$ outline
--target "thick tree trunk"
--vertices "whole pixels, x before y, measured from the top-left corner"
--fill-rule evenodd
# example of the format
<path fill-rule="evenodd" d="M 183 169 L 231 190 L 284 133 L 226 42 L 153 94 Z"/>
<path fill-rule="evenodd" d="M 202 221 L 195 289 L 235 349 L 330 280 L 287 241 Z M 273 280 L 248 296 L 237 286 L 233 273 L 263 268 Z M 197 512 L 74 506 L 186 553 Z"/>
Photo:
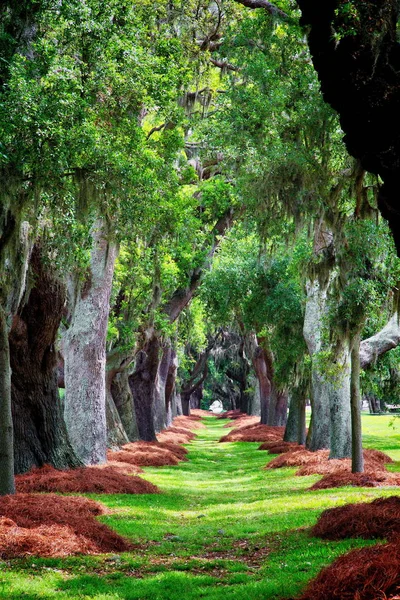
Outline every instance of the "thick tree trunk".
<path fill-rule="evenodd" d="M 14 427 L 14 441 L 15 473 L 24 473 L 34 467 L 48 463 L 60 469 L 78 466 L 82 464 L 74 452 L 68 439 L 58 389 L 58 355 L 55 345 L 65 300 L 65 290 L 59 280 L 42 266 L 39 247 L 35 247 L 32 253 L 30 263 L 34 286 L 30 292 L 29 297 L 19 314 L 14 317 L 9 335 L 12 375 L 12 407 Z"/>
<path fill-rule="evenodd" d="M 116 245 L 108 241 L 105 223 L 100 218 L 92 229 L 93 245 L 91 256 L 90 272 L 84 286 L 77 291 L 71 324 L 64 339 L 65 379 L 66 390 L 65 401 L 65 418 L 69 435 L 74 449 L 85 465 L 103 463 L 106 459 L 107 434 L 106 427 L 106 399 L 105 376 L 106 355 L 105 347 L 109 309 L 109 302 L 117 249 Z"/>
<path fill-rule="evenodd" d="M 330 402 L 330 429 L 331 433 L 330 448 L 330 458 L 351 458 L 351 421 L 350 398 L 351 358 L 349 341 L 345 340 L 336 355 L 335 363 L 338 367 L 338 374 L 330 381 L 325 381 L 329 396 Z"/>
<path fill-rule="evenodd" d="M 106 374 L 106 413 L 107 435 L 107 447 L 114 450 L 118 450 L 123 445 L 130 441 L 124 428 L 121 418 L 114 401 L 111 389 L 112 385 L 112 381 L 114 378 L 114 373 L 111 371 Z"/>
<path fill-rule="evenodd" d="M 189 394 L 185 392 L 181 392 L 181 396 L 182 414 L 185 416 L 190 416 L 190 394 Z"/>
<path fill-rule="evenodd" d="M 176 416 L 182 416 L 183 414 L 183 410 L 182 403 L 181 394 L 175 391 L 173 395 L 172 402 L 172 407 L 173 405 L 172 412 L 173 415 L 176 410 Z"/>
<path fill-rule="evenodd" d="M 5 314 L 0 305 L 0 495 L 15 494 L 14 471 L 13 436 L 13 427 L 11 409 L 11 379 L 10 358 L 8 336 L 8 331 Z"/>
<path fill-rule="evenodd" d="M 316 354 L 322 350 L 322 340 L 323 322 L 326 312 L 327 293 L 329 285 L 329 281 L 325 281 L 323 285 L 317 278 L 312 281 L 308 281 L 306 285 L 307 296 L 303 331 L 305 340 L 310 354 L 312 363 L 311 372 L 311 395 L 312 419 L 307 440 L 307 448 L 312 451 L 330 447 L 330 407 L 329 396 L 324 377 L 321 373 L 316 360 Z"/>
<path fill-rule="evenodd" d="M 292 388 L 290 396 L 289 411 L 284 437 L 284 441 L 288 442 L 292 442 L 304 445 L 306 441 L 306 399 L 301 386 Z"/>
<path fill-rule="evenodd" d="M 261 415 L 260 422 L 263 424 L 268 424 L 268 420 L 271 398 L 271 382 L 268 376 L 268 370 L 264 352 L 262 348 L 258 346 L 253 358 L 253 364 L 258 381 L 260 394 L 260 403 Z"/>
<path fill-rule="evenodd" d="M 287 390 L 277 391 L 275 387 L 276 386 L 272 386 L 272 390 L 268 418 L 268 425 L 275 426 L 285 426 L 287 422 L 288 396 Z"/>
<path fill-rule="evenodd" d="M 251 394 L 249 402 L 248 413 L 251 416 L 260 416 L 261 412 L 260 393 L 258 379 L 253 375 L 253 383 L 252 387 L 254 388 L 254 392 Z"/>
<path fill-rule="evenodd" d="M 353 344 L 351 355 L 351 418 L 352 440 L 352 473 L 364 473 L 364 463 L 362 443 L 361 405 L 360 382 L 360 355 L 359 351 L 360 345 L 360 336 L 356 334 Z"/>
<path fill-rule="evenodd" d="M 379 414 L 383 411 L 381 409 L 381 404 L 379 398 L 378 398 L 372 394 L 366 394 L 365 398 L 368 402 L 370 414 Z"/>
<path fill-rule="evenodd" d="M 167 420 L 167 426 L 170 426 L 172 424 L 172 420 L 178 415 L 178 410 L 176 398 L 176 377 L 178 366 L 178 361 L 177 357 L 176 352 L 172 347 L 171 352 L 170 360 L 167 377 L 165 389 L 165 397 Z"/>
<path fill-rule="evenodd" d="M 141 350 L 137 353 L 134 372 L 129 377 L 129 384 L 133 398 L 139 435 L 140 439 L 146 441 L 156 441 L 156 434 L 154 424 L 154 406 L 157 374 L 159 365 L 159 355 L 160 345 L 159 338 L 153 330 L 148 336 L 146 341 Z"/>
<path fill-rule="evenodd" d="M 16 198 L 13 190 L 9 195 L 8 182 L 3 180 L 0 207 L 0 495 L 15 494 L 14 469 L 14 438 L 12 413 L 10 349 L 8 335 L 12 317 L 16 312 L 20 303 L 25 287 L 31 244 L 29 233 L 30 228 L 27 222 L 21 222 L 22 205 L 26 200 L 25 193 Z"/>
<path fill-rule="evenodd" d="M 129 384 L 129 373 L 125 370 L 113 377 L 111 385 L 111 393 L 116 407 L 120 416 L 123 427 L 130 442 L 137 441 L 139 438 L 135 409 L 132 395 Z"/>
<path fill-rule="evenodd" d="M 156 433 L 157 433 L 164 429 L 167 425 L 167 411 L 166 392 L 166 388 L 169 370 L 172 354 L 172 347 L 167 343 L 162 350 L 162 354 L 158 369 L 156 382 L 154 408 L 154 425 Z"/>

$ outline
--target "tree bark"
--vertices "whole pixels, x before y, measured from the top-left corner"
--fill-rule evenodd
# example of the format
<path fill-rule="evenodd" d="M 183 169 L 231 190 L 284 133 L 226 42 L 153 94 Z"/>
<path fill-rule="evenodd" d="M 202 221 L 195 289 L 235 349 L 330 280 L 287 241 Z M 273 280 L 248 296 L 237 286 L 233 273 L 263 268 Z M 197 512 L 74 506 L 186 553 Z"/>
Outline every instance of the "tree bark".
<path fill-rule="evenodd" d="M 325 383 L 329 397 L 330 411 L 330 430 L 331 434 L 330 445 L 330 458 L 338 459 L 351 457 L 351 418 L 350 395 L 351 361 L 350 342 L 345 339 L 336 353 L 335 363 L 338 367 L 338 374 L 331 380 L 326 380 Z"/>
<path fill-rule="evenodd" d="M 145 342 L 141 350 L 137 353 L 135 363 L 135 368 L 133 372 L 129 377 L 129 383 L 134 402 L 138 430 L 140 439 L 146 441 L 156 441 L 156 434 L 154 424 L 154 406 L 156 381 L 159 364 L 159 356 L 160 344 L 158 335 L 152 329 L 148 334 Z"/>
<path fill-rule="evenodd" d="M 91 256 L 90 272 L 84 286 L 77 290 L 71 324 L 64 337 L 65 381 L 66 388 L 65 401 L 65 418 L 69 435 L 73 446 L 80 459 L 87 465 L 102 463 L 106 461 L 107 432 L 106 427 L 106 400 L 105 377 L 106 354 L 105 347 L 109 309 L 109 302 L 115 262 L 118 247 L 107 239 L 107 229 L 103 219 L 98 219 L 92 231 L 93 245 Z"/>
<path fill-rule="evenodd" d="M 271 399 L 268 416 L 268 425 L 273 426 L 285 426 L 287 422 L 288 396 L 287 390 L 278 391 L 273 384 L 272 387 Z"/>
<path fill-rule="evenodd" d="M 154 425 L 156 433 L 157 433 L 164 429 L 167 425 L 167 413 L 166 390 L 168 376 L 172 353 L 172 348 L 167 342 L 162 349 L 162 354 L 157 373 L 155 393 L 154 412 Z"/>
<path fill-rule="evenodd" d="M 14 427 L 14 452 L 16 473 L 24 473 L 34 467 L 48 463 L 59 469 L 81 466 L 81 463 L 72 448 L 67 435 L 58 389 L 58 355 L 55 346 L 65 300 L 65 289 L 59 280 L 42 264 L 39 246 L 35 246 L 31 254 L 30 269 L 34 285 L 26 302 L 19 313 L 14 317 L 9 335 L 12 375 L 12 407 Z"/>
<path fill-rule="evenodd" d="M 351 354 L 351 418 L 352 440 L 352 473 L 364 473 L 364 463 L 362 443 L 361 403 L 360 384 L 360 355 L 359 351 L 360 345 L 360 337 L 358 333 L 354 339 Z"/>
<path fill-rule="evenodd" d="M 290 393 L 289 412 L 283 440 L 287 442 L 292 442 L 304 445 L 306 441 L 306 401 L 303 386 L 295 386 Z"/>
<path fill-rule="evenodd" d="M 316 277 L 313 281 L 309 280 L 306 284 L 306 290 L 307 296 L 303 331 L 305 339 L 311 359 L 312 364 L 311 369 L 311 395 L 312 417 L 311 423 L 307 440 L 307 448 L 312 451 L 329 448 L 330 446 L 330 405 L 328 392 L 325 380 L 319 369 L 316 359 L 316 354 L 322 350 L 322 342 L 323 320 L 327 310 L 326 305 L 329 280 L 321 282 Z"/>
<path fill-rule="evenodd" d="M 117 450 L 122 446 L 130 441 L 123 425 L 121 418 L 114 401 L 111 390 L 112 382 L 114 375 L 111 371 L 106 374 L 106 414 L 107 436 L 107 447 L 113 450 Z"/>
<path fill-rule="evenodd" d="M 190 416 L 190 394 L 186 392 L 181 391 L 181 395 L 180 393 L 181 398 L 182 414 L 185 416 Z"/>
<path fill-rule="evenodd" d="M 136 419 L 136 414 L 132 395 L 129 384 L 129 373 L 125 370 L 113 377 L 111 385 L 111 393 L 116 407 L 120 416 L 123 427 L 130 442 L 139 440 L 138 429 Z"/>
<path fill-rule="evenodd" d="M 176 398 L 176 377 L 178 366 L 178 361 L 176 351 L 171 347 L 171 353 L 167 377 L 165 389 L 165 397 L 167 420 L 167 426 L 171 425 L 173 420 L 178 414 L 178 410 Z"/>
<path fill-rule="evenodd" d="M 362 369 L 364 369 L 377 360 L 380 356 L 394 348 L 396 348 L 400 343 L 400 328 L 399 317 L 397 313 L 395 313 L 384 327 L 378 332 L 360 343 L 360 364 Z"/>
<path fill-rule="evenodd" d="M 5 314 L 2 307 L 0 305 L 0 495 L 15 494 L 14 469 L 13 438 L 13 427 L 11 409 L 11 378 L 10 359 L 7 324 Z"/>

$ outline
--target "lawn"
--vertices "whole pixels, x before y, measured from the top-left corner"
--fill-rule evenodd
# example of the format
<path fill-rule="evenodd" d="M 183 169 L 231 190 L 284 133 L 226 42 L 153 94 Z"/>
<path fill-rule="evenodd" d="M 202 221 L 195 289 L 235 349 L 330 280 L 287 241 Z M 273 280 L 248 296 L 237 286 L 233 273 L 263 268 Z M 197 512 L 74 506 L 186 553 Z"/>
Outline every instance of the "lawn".
<path fill-rule="evenodd" d="M 216 443 L 226 431 L 223 421 L 208 416 L 204 421 L 208 427 L 197 431 L 198 437 L 189 446 L 189 460 L 173 467 L 147 468 L 144 477 L 161 488 L 162 495 L 137 495 L 89 496 L 109 506 L 113 513 L 101 519 L 111 527 L 134 542 L 137 547 L 132 553 L 95 557 L 77 557 L 66 559 L 40 559 L 33 557 L 1 563 L 0 598 L 29 600 L 85 598 L 99 600 L 190 600 L 200 598 L 208 600 L 260 600 L 292 598 L 302 590 L 309 579 L 337 556 L 352 548 L 373 543 L 360 540 L 329 542 L 310 537 L 308 530 L 324 508 L 400 493 L 400 488 L 345 488 L 312 492 L 306 490 L 320 476 L 294 477 L 294 469 L 266 471 L 261 468 L 273 457 L 258 449 L 258 443 Z M 363 416 L 365 447 L 381 449 L 400 462 L 400 421 L 390 416 Z M 393 470 L 400 470 L 400 464 L 389 466 Z"/>

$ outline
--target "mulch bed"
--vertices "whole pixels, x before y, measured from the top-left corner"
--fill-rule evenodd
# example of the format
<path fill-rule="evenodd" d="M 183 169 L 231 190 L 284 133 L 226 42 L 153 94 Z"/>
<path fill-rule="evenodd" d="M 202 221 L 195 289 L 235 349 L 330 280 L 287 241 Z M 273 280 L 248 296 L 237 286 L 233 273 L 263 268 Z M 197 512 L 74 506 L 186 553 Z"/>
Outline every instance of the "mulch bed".
<path fill-rule="evenodd" d="M 368 503 L 360 503 L 350 504 L 325 510 L 319 518 L 316 524 L 311 530 L 311 534 L 316 537 L 332 540 L 338 540 L 352 538 L 362 538 L 366 539 L 385 538 L 387 539 L 394 538 L 400 534 L 400 497 L 396 496 L 385 498 L 380 498 Z"/>
<path fill-rule="evenodd" d="M 107 552 L 123 552 L 131 549 L 133 545 L 103 524 L 98 522 L 94 517 L 108 513 L 106 509 L 100 504 L 89 499 L 80 497 L 60 496 L 53 494 L 18 494 L 0 497 L 0 558 L 5 559 L 30 555 L 59 557 L 77 554 L 97 554 Z"/>
<path fill-rule="evenodd" d="M 68 470 L 57 470 L 48 464 L 40 468 L 32 469 L 29 473 L 16 476 L 15 480 L 17 492 L 25 493 L 34 492 L 90 493 L 145 494 L 161 493 L 159 489 L 149 482 L 136 476 L 127 475 L 114 467 L 106 466 L 100 469 L 96 467 L 85 467 Z"/>
<path fill-rule="evenodd" d="M 233 442 L 238 441 L 255 442 L 278 441 L 282 441 L 284 431 L 284 427 L 277 427 L 269 426 L 258 423 L 243 426 L 236 428 L 228 434 L 222 437 L 218 442 Z"/>
<path fill-rule="evenodd" d="M 329 566 L 323 569 L 317 577 L 309 585 L 298 600 L 326 600 L 330 599 L 351 600 L 379 600 L 399 598 L 400 590 L 400 545 L 392 544 L 386 544 L 354 550 L 338 558 Z"/>
<path fill-rule="evenodd" d="M 230 419 L 235 420 L 244 416 L 246 416 L 246 414 L 241 412 L 240 410 L 229 410 L 231 411 L 226 411 L 215 416 L 219 419 Z"/>
<path fill-rule="evenodd" d="M 278 441 L 272 440 L 274 441 L 269 441 L 265 442 L 260 445 L 259 450 L 267 450 L 269 454 L 282 454 L 291 451 L 299 450 L 303 450 L 304 446 L 298 444 L 293 442 Z"/>
<path fill-rule="evenodd" d="M 247 426 L 260 424 L 260 417 L 258 416 L 250 416 L 246 415 L 238 418 L 239 419 L 234 420 L 234 423 L 227 423 L 222 427 L 226 428 L 230 428 L 236 430 L 243 427 L 247 427 Z"/>
<path fill-rule="evenodd" d="M 400 475 L 388 472 L 384 465 L 393 461 L 389 456 L 379 450 L 364 450 L 365 474 L 351 474 L 351 459 L 329 459 L 329 450 L 322 450 L 311 452 L 301 447 L 301 449 L 293 449 L 279 455 L 266 465 L 265 469 L 273 469 L 285 467 L 300 467 L 296 472 L 297 477 L 317 474 L 324 475 L 322 479 L 311 486 L 310 490 L 326 489 L 351 485 L 356 486 L 375 487 L 387 485 L 400 485 Z"/>

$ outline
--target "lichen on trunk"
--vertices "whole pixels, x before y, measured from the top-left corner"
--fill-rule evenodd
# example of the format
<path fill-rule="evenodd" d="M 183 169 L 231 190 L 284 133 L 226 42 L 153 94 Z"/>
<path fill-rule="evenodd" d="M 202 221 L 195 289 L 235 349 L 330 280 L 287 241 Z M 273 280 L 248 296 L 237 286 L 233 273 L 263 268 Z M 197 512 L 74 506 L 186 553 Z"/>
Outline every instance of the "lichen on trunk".
<path fill-rule="evenodd" d="M 106 460 L 107 435 L 106 430 L 106 404 L 105 371 L 106 358 L 105 347 L 110 297 L 115 261 L 117 254 L 117 245 L 109 239 L 110 233 L 104 220 L 99 217 L 92 229 L 93 242 L 90 266 L 85 285 L 75 281 L 72 290 L 74 299 L 71 324 L 64 337 L 63 343 L 65 363 L 65 418 L 69 435 L 73 446 L 81 460 L 88 465 L 102 463 Z"/>

